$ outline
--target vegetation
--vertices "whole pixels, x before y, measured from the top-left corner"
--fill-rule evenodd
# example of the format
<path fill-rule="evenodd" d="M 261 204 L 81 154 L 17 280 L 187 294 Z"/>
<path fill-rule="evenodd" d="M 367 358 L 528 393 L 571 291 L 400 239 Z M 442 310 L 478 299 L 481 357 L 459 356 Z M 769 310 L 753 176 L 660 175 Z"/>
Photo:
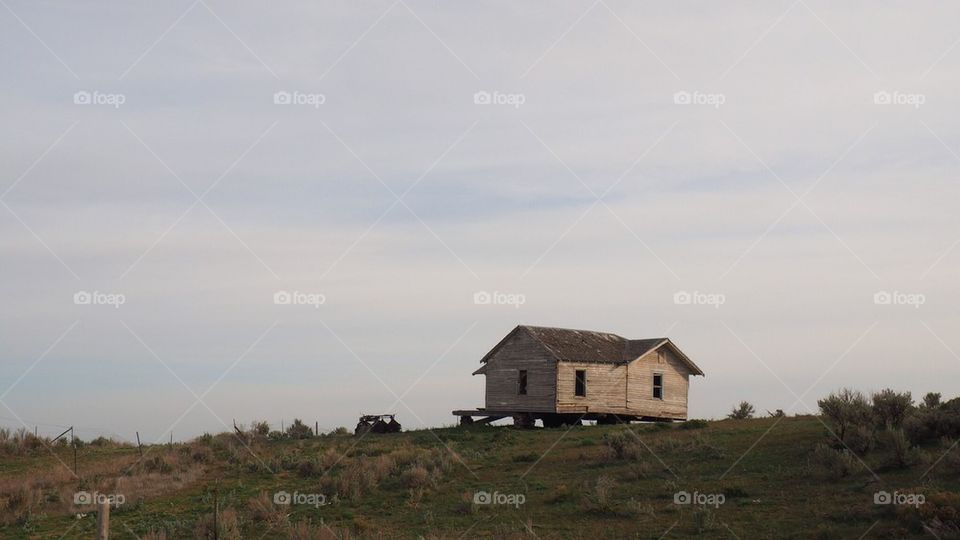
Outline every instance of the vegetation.
<path fill-rule="evenodd" d="M 728 414 L 728 418 L 740 420 L 744 419 L 753 418 L 755 413 L 755 409 L 753 405 L 746 401 L 742 401 L 732 409 L 731 413 Z"/>
<path fill-rule="evenodd" d="M 300 429 L 280 434 L 261 422 L 238 432 L 202 436 L 188 443 L 144 447 L 143 459 L 136 448 L 106 440 L 90 442 L 78 452 L 78 477 L 71 472 L 73 448 L 30 440 L 33 434 L 0 433 L 0 538 L 91 538 L 96 520 L 92 506 L 77 503 L 75 493 L 124 494 L 125 500 L 111 512 L 116 538 L 214 538 L 249 538 L 272 537 L 305 539 L 362 538 L 575 538 L 731 538 L 820 538 L 875 537 L 952 537 L 960 519 L 960 448 L 954 431 L 960 412 L 957 402 L 925 399 L 916 407 L 902 394 L 884 392 L 868 397 L 842 390 L 822 400 L 823 416 L 778 416 L 754 419 L 521 430 L 483 425 L 359 437 L 347 434 L 308 435 Z M 924 504 L 882 503 L 883 494 L 924 497 Z"/>

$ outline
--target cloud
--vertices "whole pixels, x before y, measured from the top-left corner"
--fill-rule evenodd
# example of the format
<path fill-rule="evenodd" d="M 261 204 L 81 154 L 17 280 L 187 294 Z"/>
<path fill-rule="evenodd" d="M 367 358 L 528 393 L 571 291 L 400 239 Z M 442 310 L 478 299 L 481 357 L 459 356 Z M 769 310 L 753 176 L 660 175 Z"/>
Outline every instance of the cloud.
<path fill-rule="evenodd" d="M 741 398 L 773 411 L 794 401 L 781 382 L 800 394 L 842 356 L 809 393 L 806 404 L 839 385 L 958 393 L 946 383 L 956 371 L 948 330 L 955 324 L 955 173 L 960 132 L 948 120 L 957 114 L 953 19 L 932 7 L 886 8 L 868 21 L 840 5 L 732 5 L 696 11 L 680 6 L 598 5 L 578 22 L 588 4 L 483 7 L 403 5 L 303 5 L 265 11 L 244 4 L 193 8 L 151 49 L 151 45 L 190 5 L 154 7 L 147 13 L 86 6 L 65 11 L 15 1 L 11 6 L 55 52 L 56 58 L 12 17 L 0 18 L 0 40 L 15 53 L 0 60 L 10 83 L 0 90 L 0 151 L 5 167 L 0 223 L 3 363 L 0 378 L 13 382 L 75 320 L 79 326 L 20 381 L 5 401 L 23 418 L 44 423 L 101 426 L 118 433 L 162 433 L 194 400 L 178 378 L 199 395 L 218 380 L 207 400 L 219 417 L 241 421 L 301 417 L 327 426 L 350 425 L 358 412 L 379 412 L 415 383 L 396 411 L 406 426 L 449 424 L 451 409 L 482 404 L 482 378 L 469 376 L 484 353 L 518 322 L 607 330 L 635 338 L 669 333 L 708 373 L 691 386 L 691 415 L 716 418 Z M 922 293 L 930 300 L 917 310 L 873 304 L 878 289 Z M 202 405 L 174 428 L 178 438 L 223 428 Z M 715 310 L 673 304 L 677 290 L 723 293 L 728 301 Z M 478 290 L 524 294 L 523 306 L 476 306 L 471 297 Z M 125 294 L 121 308 L 72 303 L 78 290 Z M 922 107 L 873 104 L 878 90 L 924 94 Z M 277 290 L 324 294 L 320 307 L 273 304 Z M 76 91 L 123 93 L 121 107 L 73 104 Z M 720 107 L 675 104 L 677 91 L 724 96 Z M 522 107 L 475 104 L 480 91 L 524 96 Z M 275 92 L 323 94 L 323 104 L 274 104 Z M 912 369 L 895 367 L 906 357 L 925 359 Z M 95 389 L 101 402 L 73 408 Z M 135 330 L 162 363 L 123 326 Z M 37 398 L 53 386 L 57 398 Z"/>

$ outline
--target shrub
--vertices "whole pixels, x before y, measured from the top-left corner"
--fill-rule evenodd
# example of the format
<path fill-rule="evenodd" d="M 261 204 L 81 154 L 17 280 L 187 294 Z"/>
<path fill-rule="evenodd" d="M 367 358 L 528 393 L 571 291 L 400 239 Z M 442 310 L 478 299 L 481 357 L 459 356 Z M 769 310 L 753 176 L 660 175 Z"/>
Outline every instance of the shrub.
<path fill-rule="evenodd" d="M 873 449 L 876 439 L 873 431 L 870 427 L 864 426 L 855 426 L 847 430 L 845 440 L 841 441 L 841 446 L 863 456 Z"/>
<path fill-rule="evenodd" d="M 154 456 L 151 458 L 143 461 L 143 468 L 149 472 L 158 472 L 162 474 L 172 473 L 173 467 L 160 456 Z"/>
<path fill-rule="evenodd" d="M 254 421 L 251 426 L 250 430 L 250 434 L 255 437 L 264 438 L 268 436 L 270 432 L 270 428 L 269 424 L 265 421 Z"/>
<path fill-rule="evenodd" d="M 861 465 L 859 461 L 847 449 L 836 450 L 824 444 L 819 444 L 814 450 L 811 460 L 813 464 L 820 467 L 826 474 L 827 478 L 834 480 L 846 477 L 854 473 L 859 472 Z"/>
<path fill-rule="evenodd" d="M 913 400 L 910 392 L 899 393 L 889 389 L 885 389 L 872 395 L 872 411 L 875 419 L 879 427 L 886 427 L 899 428 L 913 407 Z"/>
<path fill-rule="evenodd" d="M 704 505 L 696 508 L 692 512 L 694 524 L 698 534 L 702 534 L 714 527 L 715 515 L 714 511 Z"/>
<path fill-rule="evenodd" d="M 311 428 L 303 423 L 300 419 L 295 419 L 286 430 L 286 435 L 293 439 L 305 439 L 313 437 L 313 432 Z"/>
<path fill-rule="evenodd" d="M 215 521 L 213 513 L 205 514 L 198 519 L 194 531 L 194 538 L 207 540 L 205 539 L 241 540 L 241 536 L 239 520 L 236 512 L 229 507 L 220 511 Z M 216 531 L 214 524 L 216 522 Z"/>
<path fill-rule="evenodd" d="M 297 468 L 299 475 L 304 478 L 308 478 L 314 476 L 318 473 L 318 468 L 315 461 L 311 459 L 307 459 L 300 461 L 300 462 Z"/>
<path fill-rule="evenodd" d="M 744 498 L 749 496 L 747 492 L 741 487 L 737 486 L 728 486 L 723 488 L 722 492 L 724 496 L 728 499 L 740 498 Z"/>
<path fill-rule="evenodd" d="M 733 408 L 730 414 L 728 414 L 728 418 L 733 419 L 745 419 L 752 418 L 755 412 L 755 409 L 753 405 L 746 401 L 741 401 L 738 405 Z"/>
<path fill-rule="evenodd" d="M 428 484 L 430 480 L 430 475 L 428 470 L 420 464 L 415 464 L 405 469 L 401 474 L 401 482 L 405 487 L 410 488 L 422 487 Z"/>
<path fill-rule="evenodd" d="M 116 443 L 110 439 L 103 436 L 99 436 L 92 440 L 89 444 L 96 447 L 102 447 L 111 446 Z"/>
<path fill-rule="evenodd" d="M 924 503 L 916 507 L 907 507 L 897 514 L 901 521 L 911 524 L 919 522 L 924 530 L 929 536 L 937 538 L 957 538 L 960 534 L 960 495 L 955 492 L 942 491 L 927 494 Z"/>
<path fill-rule="evenodd" d="M 936 440 L 943 437 L 954 438 L 960 436 L 960 399 L 954 399 L 933 408 L 924 407 L 915 410 L 913 414 L 904 421 L 903 428 L 909 440 L 915 444 Z"/>
<path fill-rule="evenodd" d="M 767 411 L 769 417 L 774 418 L 781 418 L 785 416 L 785 412 L 781 409 L 777 409 L 773 412 Z"/>
<path fill-rule="evenodd" d="M 247 511 L 254 521 L 265 521 L 270 522 L 277 521 L 282 516 L 282 512 L 279 511 L 273 503 L 270 496 L 267 492 L 261 491 L 257 497 L 250 498 L 247 503 Z"/>
<path fill-rule="evenodd" d="M 511 461 L 520 463 L 525 462 L 533 462 L 537 461 L 540 457 L 538 454 L 530 452 L 532 453 L 525 453 L 514 455 Z"/>
<path fill-rule="evenodd" d="M 908 439 L 902 429 L 889 429 L 885 432 L 884 441 L 884 445 L 890 449 L 891 453 L 891 458 L 890 465 L 897 468 L 907 468 L 915 461 L 915 457 Z"/>
<path fill-rule="evenodd" d="M 868 425 L 872 415 L 872 411 L 866 399 L 862 393 L 845 388 L 818 401 L 818 405 L 822 414 L 832 423 L 838 438 L 847 444 L 847 436 L 852 427 Z"/>
<path fill-rule="evenodd" d="M 637 440 L 637 436 L 626 430 L 604 434 L 603 439 L 615 459 L 634 460 L 639 459 L 643 453 L 643 449 Z"/>
<path fill-rule="evenodd" d="M 941 393 L 929 392 L 922 399 L 921 407 L 928 408 L 935 408 L 941 406 Z"/>
<path fill-rule="evenodd" d="M 679 428 L 685 430 L 700 429 L 707 428 L 708 424 L 707 420 L 699 419 L 693 419 L 684 422 L 679 425 Z"/>
<path fill-rule="evenodd" d="M 551 504 L 557 504 L 569 501 L 572 497 L 571 492 L 565 484 L 560 484 L 555 486 L 552 492 L 547 498 L 547 502 Z"/>
<path fill-rule="evenodd" d="M 583 484 L 582 500 L 581 504 L 586 509 L 593 512 L 606 513 L 612 510 L 610 497 L 612 491 L 616 485 L 615 481 L 610 477 L 605 475 L 601 475 L 593 482 L 587 482 Z"/>

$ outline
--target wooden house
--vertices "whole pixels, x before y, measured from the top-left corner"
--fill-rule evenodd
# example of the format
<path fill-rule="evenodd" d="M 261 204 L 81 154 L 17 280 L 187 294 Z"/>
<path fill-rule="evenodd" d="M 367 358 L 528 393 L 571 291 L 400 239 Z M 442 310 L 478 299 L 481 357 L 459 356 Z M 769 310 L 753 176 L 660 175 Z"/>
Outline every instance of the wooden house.
<path fill-rule="evenodd" d="M 607 423 L 624 422 L 634 420 L 686 420 L 690 376 L 704 375 L 703 371 L 668 338 L 627 339 L 613 333 L 520 325 L 515 328 L 481 359 L 482 366 L 472 374 L 485 376 L 485 406 L 481 409 L 453 411 L 465 423 L 472 423 L 474 415 L 488 421 L 512 416 L 516 424 L 530 426 L 539 418 L 546 427 L 576 423 L 584 419 Z"/>

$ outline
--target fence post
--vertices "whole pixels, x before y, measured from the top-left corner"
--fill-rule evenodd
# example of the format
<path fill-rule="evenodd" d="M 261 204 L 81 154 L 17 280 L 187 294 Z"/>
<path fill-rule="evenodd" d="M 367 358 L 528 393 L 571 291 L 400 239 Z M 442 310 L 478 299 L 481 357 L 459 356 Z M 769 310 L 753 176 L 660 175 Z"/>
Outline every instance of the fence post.
<path fill-rule="evenodd" d="M 109 534 L 109 512 L 110 504 L 108 500 L 98 502 L 97 530 L 96 539 L 99 540 L 108 540 Z"/>
<path fill-rule="evenodd" d="M 138 432 L 135 432 L 137 441 L 138 449 L 141 459 L 143 456 L 142 448 Z"/>
<path fill-rule="evenodd" d="M 219 522 L 218 515 L 219 511 L 218 488 L 219 487 L 215 487 L 214 494 L 214 525 L 213 530 L 214 540 L 219 540 Z"/>

